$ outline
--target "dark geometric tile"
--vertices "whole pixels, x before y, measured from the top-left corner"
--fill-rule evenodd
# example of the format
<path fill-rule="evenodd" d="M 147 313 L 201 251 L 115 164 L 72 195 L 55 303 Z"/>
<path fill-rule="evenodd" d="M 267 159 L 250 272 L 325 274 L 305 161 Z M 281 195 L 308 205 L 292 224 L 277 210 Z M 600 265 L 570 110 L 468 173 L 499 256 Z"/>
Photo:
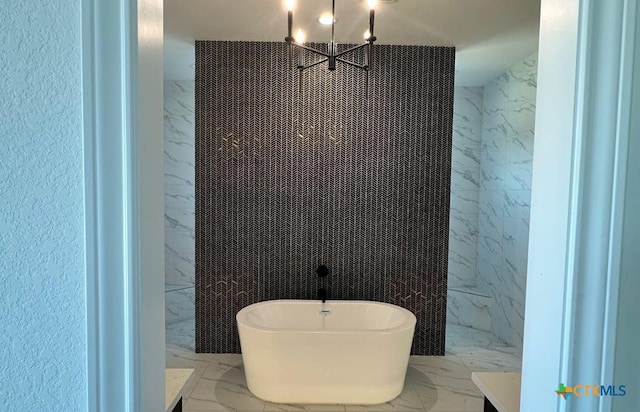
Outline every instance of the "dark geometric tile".
<path fill-rule="evenodd" d="M 444 350 L 455 48 L 375 45 L 376 68 L 368 74 L 368 93 L 365 72 L 340 64 L 332 74 L 322 65 L 304 72 L 302 93 L 298 92 L 298 73 L 287 69 L 285 43 L 196 41 L 196 352 L 240 352 L 235 315 L 245 305 L 268 299 L 315 299 L 319 284 L 314 270 L 323 263 L 331 269 L 327 287 L 331 299 L 379 300 L 397 304 L 414 312 L 418 318 L 412 353 L 420 355 L 444 355 Z"/>

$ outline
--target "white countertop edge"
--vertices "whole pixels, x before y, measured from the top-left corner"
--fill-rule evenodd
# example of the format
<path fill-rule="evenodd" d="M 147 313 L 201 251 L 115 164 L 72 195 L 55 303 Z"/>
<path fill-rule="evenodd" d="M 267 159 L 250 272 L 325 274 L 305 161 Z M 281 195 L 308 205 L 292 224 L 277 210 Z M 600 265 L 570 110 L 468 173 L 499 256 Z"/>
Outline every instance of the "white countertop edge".
<path fill-rule="evenodd" d="M 484 395 L 499 412 L 519 412 L 520 396 L 521 373 L 513 372 L 472 372 L 472 380 Z"/>
<path fill-rule="evenodd" d="M 171 412 L 175 407 L 182 396 L 185 388 L 194 375 L 194 369 L 169 368 L 165 370 L 165 400 L 166 412 Z"/>

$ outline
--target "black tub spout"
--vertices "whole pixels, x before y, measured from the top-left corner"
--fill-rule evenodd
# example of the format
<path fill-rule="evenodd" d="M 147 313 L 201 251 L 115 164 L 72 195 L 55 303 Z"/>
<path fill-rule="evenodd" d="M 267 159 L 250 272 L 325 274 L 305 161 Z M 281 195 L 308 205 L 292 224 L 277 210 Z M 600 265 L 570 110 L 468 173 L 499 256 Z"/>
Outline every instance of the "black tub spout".
<path fill-rule="evenodd" d="M 318 291 L 318 299 L 319 299 L 323 302 L 321 303 L 325 303 L 327 298 L 327 290 L 324 288 L 319 288 Z"/>

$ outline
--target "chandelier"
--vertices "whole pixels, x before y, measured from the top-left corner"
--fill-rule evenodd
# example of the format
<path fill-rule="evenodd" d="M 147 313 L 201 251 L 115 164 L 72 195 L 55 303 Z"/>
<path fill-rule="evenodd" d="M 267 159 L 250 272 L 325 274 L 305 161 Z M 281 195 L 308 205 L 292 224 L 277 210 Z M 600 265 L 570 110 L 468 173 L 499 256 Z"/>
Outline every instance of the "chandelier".
<path fill-rule="evenodd" d="M 294 49 L 298 50 L 298 60 L 296 68 L 300 71 L 300 86 L 302 82 L 302 72 L 307 69 L 328 62 L 328 70 L 335 71 L 337 62 L 346 64 L 368 72 L 372 69 L 372 60 L 373 45 L 376 39 L 374 35 L 374 30 L 375 8 L 378 0 L 367 0 L 368 5 L 370 10 L 369 15 L 369 27 L 364 36 L 365 42 L 340 52 L 338 52 L 334 36 L 336 19 L 335 14 L 335 0 L 332 0 L 331 29 L 331 40 L 328 44 L 326 52 L 309 47 L 304 44 L 304 32 L 298 30 L 295 37 L 292 35 L 293 23 L 293 9 L 295 5 L 295 0 L 287 0 L 288 20 L 288 34 L 285 40 L 288 46 L 288 56 L 289 68 L 293 70 Z M 360 64 L 346 59 L 346 55 L 360 49 L 364 49 L 364 63 Z M 324 57 L 321 60 L 306 64 L 305 51 Z"/>

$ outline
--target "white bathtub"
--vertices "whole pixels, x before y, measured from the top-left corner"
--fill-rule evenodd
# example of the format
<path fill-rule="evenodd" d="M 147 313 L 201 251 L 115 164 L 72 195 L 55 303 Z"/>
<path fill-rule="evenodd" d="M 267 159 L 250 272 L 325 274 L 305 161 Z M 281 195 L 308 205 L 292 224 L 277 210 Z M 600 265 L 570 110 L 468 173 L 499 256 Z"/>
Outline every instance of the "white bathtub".
<path fill-rule="evenodd" d="M 366 301 L 328 301 L 324 306 L 320 301 L 302 300 L 275 300 L 253 304 L 242 309 L 237 315 L 243 361 L 248 387 L 253 394 L 264 400 L 277 403 L 341 404 L 377 404 L 390 401 L 402 392 L 416 320 L 415 316 L 406 309 L 390 304 Z M 331 313 L 320 313 L 324 309 Z"/>

